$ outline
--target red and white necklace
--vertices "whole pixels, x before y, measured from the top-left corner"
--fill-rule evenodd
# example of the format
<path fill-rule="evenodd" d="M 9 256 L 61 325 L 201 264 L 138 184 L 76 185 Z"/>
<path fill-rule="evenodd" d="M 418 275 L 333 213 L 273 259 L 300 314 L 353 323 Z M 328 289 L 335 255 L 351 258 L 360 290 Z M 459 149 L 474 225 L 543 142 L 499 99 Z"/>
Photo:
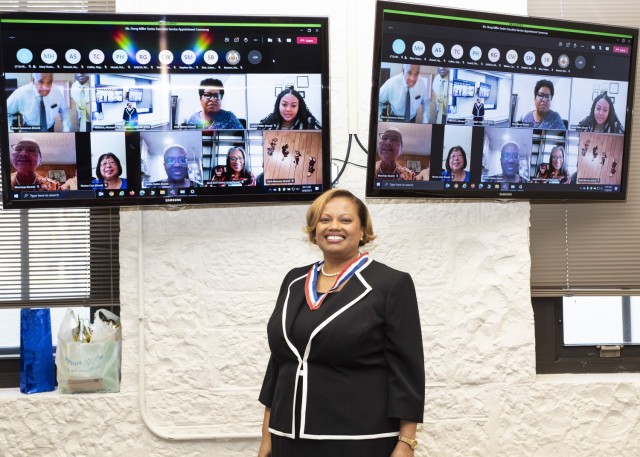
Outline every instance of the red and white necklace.
<path fill-rule="evenodd" d="M 324 272 L 324 261 L 319 261 L 313 265 L 307 275 L 305 283 L 305 293 L 307 304 L 312 311 L 317 310 L 329 293 L 337 289 L 342 285 L 361 268 L 368 262 L 369 258 L 368 253 L 366 252 L 357 256 L 354 260 L 349 263 L 340 271 L 336 273 L 328 274 Z M 319 272 L 328 277 L 337 277 L 333 285 L 328 291 L 318 296 L 317 287 L 317 283 Z"/>

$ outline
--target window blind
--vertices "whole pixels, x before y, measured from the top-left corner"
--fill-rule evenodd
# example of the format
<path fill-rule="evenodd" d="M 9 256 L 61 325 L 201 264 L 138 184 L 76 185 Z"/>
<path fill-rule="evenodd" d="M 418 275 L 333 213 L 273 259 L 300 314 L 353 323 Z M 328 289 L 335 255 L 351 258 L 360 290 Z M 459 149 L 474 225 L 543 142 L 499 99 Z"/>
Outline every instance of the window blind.
<path fill-rule="evenodd" d="M 0 210 L 0 307 L 108 306 L 119 305 L 119 209 L 78 209 L 23 210 Z"/>
<path fill-rule="evenodd" d="M 119 304 L 119 210 L 112 208 L 88 209 L 84 208 L 37 210 L 2 210 L 0 197 L 0 307 L 110 306 Z M 19 11 L 115 12 L 115 0 L 40 1 L 0 0 L 0 11 Z"/>
<path fill-rule="evenodd" d="M 532 261 L 531 284 L 532 296 L 593 295 L 638 295 L 640 291 L 640 134 L 637 115 L 633 125 L 626 124 L 625 129 L 632 129 L 632 138 L 628 176 L 627 202 L 550 204 L 532 204 L 531 209 L 531 225 L 530 248 Z M 533 16 L 635 27 L 640 24 L 640 10 L 637 6 L 637 0 L 612 0 L 608 2 L 590 2 L 547 0 L 528 2 L 528 15 Z M 635 96 L 634 111 L 640 114 L 640 99 Z M 640 88 L 640 81 L 636 72 L 636 88 Z"/>

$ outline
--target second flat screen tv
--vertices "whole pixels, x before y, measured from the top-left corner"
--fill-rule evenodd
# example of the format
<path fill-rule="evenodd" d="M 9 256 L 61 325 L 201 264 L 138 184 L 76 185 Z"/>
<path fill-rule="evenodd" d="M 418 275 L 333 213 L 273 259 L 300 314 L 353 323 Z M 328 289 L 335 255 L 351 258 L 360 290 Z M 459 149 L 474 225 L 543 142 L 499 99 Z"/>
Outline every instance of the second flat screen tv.
<path fill-rule="evenodd" d="M 1 84 L 0 95 L 0 135 L 4 208 L 16 208 L 285 202 L 312 200 L 330 186 L 329 78 L 328 19 L 324 17 L 297 17 L 77 14 L 42 14 L 14 13 L 0 17 Z"/>
<path fill-rule="evenodd" d="M 631 137 L 638 29 L 476 12 L 381 1 L 377 5 L 374 44 L 372 105 L 370 124 L 367 197 L 400 197 L 551 200 L 624 200 L 626 196 Z"/>

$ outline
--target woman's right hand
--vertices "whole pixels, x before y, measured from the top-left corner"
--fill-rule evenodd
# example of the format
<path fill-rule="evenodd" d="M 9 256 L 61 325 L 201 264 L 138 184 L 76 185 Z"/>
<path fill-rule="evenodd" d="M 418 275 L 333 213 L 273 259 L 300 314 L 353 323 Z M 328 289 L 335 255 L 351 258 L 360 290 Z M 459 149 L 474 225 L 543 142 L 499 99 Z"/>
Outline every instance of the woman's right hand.
<path fill-rule="evenodd" d="M 257 457 L 271 457 L 272 455 L 271 443 L 270 434 L 269 436 L 263 437 L 260 444 Z"/>
<path fill-rule="evenodd" d="M 270 408 L 265 408 L 265 410 L 262 428 L 262 437 L 257 457 L 272 457 L 271 435 L 268 429 L 268 427 L 270 416 Z"/>

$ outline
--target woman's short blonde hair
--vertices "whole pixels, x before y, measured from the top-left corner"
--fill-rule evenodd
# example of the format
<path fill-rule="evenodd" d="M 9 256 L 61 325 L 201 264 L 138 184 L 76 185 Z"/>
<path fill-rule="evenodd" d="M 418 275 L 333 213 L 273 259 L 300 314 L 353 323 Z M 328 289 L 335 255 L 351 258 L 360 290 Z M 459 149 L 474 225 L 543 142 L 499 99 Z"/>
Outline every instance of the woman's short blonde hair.
<path fill-rule="evenodd" d="M 348 190 L 335 188 L 325 192 L 314 200 L 314 201 L 309 207 L 306 216 L 306 226 L 304 230 L 308 234 L 310 243 L 316 244 L 316 227 L 322 213 L 327 203 L 333 199 L 341 197 L 351 200 L 356 206 L 358 215 L 363 231 L 363 237 L 358 246 L 362 246 L 375 239 L 376 235 L 374 234 L 370 214 L 365 204 Z"/>

